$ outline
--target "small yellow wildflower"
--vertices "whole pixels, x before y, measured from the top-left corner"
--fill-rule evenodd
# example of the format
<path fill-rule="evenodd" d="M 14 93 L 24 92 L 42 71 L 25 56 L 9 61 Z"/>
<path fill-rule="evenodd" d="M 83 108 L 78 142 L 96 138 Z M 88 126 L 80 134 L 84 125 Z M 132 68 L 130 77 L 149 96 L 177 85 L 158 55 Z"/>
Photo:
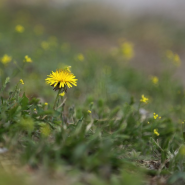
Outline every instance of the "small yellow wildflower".
<path fill-rule="evenodd" d="M 49 104 L 46 102 L 43 104 L 46 106 Z"/>
<path fill-rule="evenodd" d="M 154 129 L 154 134 L 158 136 L 160 135 L 157 130 L 158 129 Z"/>
<path fill-rule="evenodd" d="M 146 122 L 149 124 L 150 124 L 150 122 Z"/>
<path fill-rule="evenodd" d="M 121 46 L 121 51 L 124 57 L 128 60 L 132 59 L 134 56 L 133 44 L 129 42 L 124 42 Z"/>
<path fill-rule="evenodd" d="M 80 53 L 80 55 L 79 53 L 76 57 L 77 60 L 82 62 L 83 60 L 84 62 L 84 55 Z"/>
<path fill-rule="evenodd" d="M 149 99 L 147 98 L 143 95 L 142 94 L 140 101 L 141 102 L 146 103 L 147 104 Z"/>
<path fill-rule="evenodd" d="M 157 85 L 159 80 L 158 77 L 154 76 L 152 76 L 151 79 L 153 84 L 156 85 Z"/>
<path fill-rule="evenodd" d="M 56 90 L 60 88 L 64 88 L 65 86 L 72 87 L 72 85 L 77 86 L 77 78 L 76 80 L 74 74 L 65 69 L 60 69 L 62 70 L 56 70 L 56 72 L 52 72 L 49 76 L 48 74 L 48 78 L 45 79 L 46 83 L 50 85 L 55 87 L 55 91 Z"/>
<path fill-rule="evenodd" d="M 34 111 L 36 111 L 36 108 L 34 108 Z"/>
<path fill-rule="evenodd" d="M 23 85 L 24 85 L 24 83 L 22 79 L 21 78 L 19 82 Z"/>
<path fill-rule="evenodd" d="M 7 63 L 11 62 L 12 58 L 12 57 L 7 55 L 6 53 L 1 59 L 1 61 L 3 64 L 7 64 Z"/>
<path fill-rule="evenodd" d="M 63 92 L 58 95 L 63 96 L 65 95 L 65 92 Z"/>
<path fill-rule="evenodd" d="M 161 119 L 161 116 L 158 118 Z"/>
<path fill-rule="evenodd" d="M 91 111 L 90 110 L 86 111 L 90 114 L 91 114 Z"/>
<path fill-rule="evenodd" d="M 184 124 L 184 121 L 182 121 L 182 124 Z"/>
<path fill-rule="evenodd" d="M 16 32 L 21 33 L 25 32 L 24 31 L 24 27 L 21 25 L 17 25 L 15 28 Z"/>
<path fill-rule="evenodd" d="M 32 62 L 32 59 L 30 57 L 29 58 L 27 54 L 25 57 L 25 60 L 23 61 L 30 63 Z"/>
<path fill-rule="evenodd" d="M 49 48 L 49 43 L 47 41 L 43 41 L 42 43 L 41 41 L 41 46 L 44 50 L 48 50 Z"/>
<path fill-rule="evenodd" d="M 158 114 L 154 113 L 153 114 L 153 118 L 156 119 L 158 118 Z"/>

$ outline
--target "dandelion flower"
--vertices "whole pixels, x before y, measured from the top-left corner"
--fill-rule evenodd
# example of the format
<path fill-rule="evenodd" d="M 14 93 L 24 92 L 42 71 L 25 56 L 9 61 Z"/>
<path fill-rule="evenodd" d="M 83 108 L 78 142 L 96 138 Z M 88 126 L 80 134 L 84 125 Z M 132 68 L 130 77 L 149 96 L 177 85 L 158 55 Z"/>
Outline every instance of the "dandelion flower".
<path fill-rule="evenodd" d="M 15 28 L 16 32 L 21 33 L 25 32 L 24 31 L 24 27 L 21 25 L 17 25 Z"/>
<path fill-rule="evenodd" d="M 11 62 L 12 58 L 12 57 L 6 54 L 1 58 L 1 62 L 4 64 L 8 64 L 7 63 Z"/>
<path fill-rule="evenodd" d="M 65 95 L 65 92 L 63 92 L 58 95 L 63 96 Z"/>
<path fill-rule="evenodd" d="M 140 101 L 141 102 L 146 103 L 147 104 L 149 99 L 147 98 L 143 95 L 142 94 Z"/>
<path fill-rule="evenodd" d="M 43 104 L 46 106 L 49 104 L 46 102 Z"/>
<path fill-rule="evenodd" d="M 154 129 L 154 134 L 158 136 L 160 135 L 157 130 L 158 129 Z"/>
<path fill-rule="evenodd" d="M 21 78 L 19 82 L 23 85 L 24 85 L 24 82 Z"/>
<path fill-rule="evenodd" d="M 91 114 L 91 111 L 90 110 L 86 111 Z"/>
<path fill-rule="evenodd" d="M 71 85 L 77 86 L 77 78 L 76 80 L 74 74 L 65 69 L 60 69 L 62 70 L 56 70 L 56 72 L 52 72 L 49 76 L 48 74 L 48 78 L 45 79 L 47 84 L 48 84 L 55 87 L 54 89 L 56 90 L 62 88 L 66 87 L 66 86 L 70 88 L 71 87 L 73 86 Z"/>
<path fill-rule="evenodd" d="M 29 57 L 28 56 L 27 54 L 25 57 L 25 62 L 31 63 L 32 61 L 33 60 Z"/>

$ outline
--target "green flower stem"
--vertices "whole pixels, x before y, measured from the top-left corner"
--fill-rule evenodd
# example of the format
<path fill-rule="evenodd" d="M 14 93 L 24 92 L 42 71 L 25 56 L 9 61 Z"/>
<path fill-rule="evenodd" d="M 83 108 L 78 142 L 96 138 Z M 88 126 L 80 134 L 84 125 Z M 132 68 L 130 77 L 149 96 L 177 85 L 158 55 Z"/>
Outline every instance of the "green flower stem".
<path fill-rule="evenodd" d="M 53 108 L 55 111 L 56 107 L 58 101 L 59 95 L 62 89 L 61 87 L 58 91 L 54 104 Z"/>

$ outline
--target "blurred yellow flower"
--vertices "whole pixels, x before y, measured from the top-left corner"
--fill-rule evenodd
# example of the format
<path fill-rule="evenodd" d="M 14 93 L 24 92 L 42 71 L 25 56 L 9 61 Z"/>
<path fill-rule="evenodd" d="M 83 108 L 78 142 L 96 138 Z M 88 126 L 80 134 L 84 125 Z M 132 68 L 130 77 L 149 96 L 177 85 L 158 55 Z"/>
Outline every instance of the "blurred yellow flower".
<path fill-rule="evenodd" d="M 121 46 L 121 52 L 124 58 L 126 58 L 128 60 L 132 59 L 134 56 L 133 44 L 129 42 L 124 42 Z"/>
<path fill-rule="evenodd" d="M 154 113 L 153 114 L 153 118 L 156 119 L 158 118 L 158 114 Z"/>
<path fill-rule="evenodd" d="M 76 57 L 76 60 L 81 61 L 81 62 L 84 61 L 84 55 L 80 53 L 80 55 L 79 53 Z"/>
<path fill-rule="evenodd" d="M 181 60 L 178 54 L 176 54 L 175 53 L 174 58 L 173 60 L 175 61 L 173 61 L 176 66 L 180 66 L 181 64 Z"/>
<path fill-rule="evenodd" d="M 24 27 L 21 25 L 17 25 L 15 28 L 16 32 L 21 33 L 25 32 L 24 31 Z"/>
<path fill-rule="evenodd" d="M 24 82 L 21 78 L 19 82 L 23 85 L 24 85 Z"/>
<path fill-rule="evenodd" d="M 63 96 L 65 95 L 65 92 L 63 92 L 58 95 Z"/>
<path fill-rule="evenodd" d="M 36 108 L 34 108 L 34 111 L 36 111 Z"/>
<path fill-rule="evenodd" d="M 43 41 L 41 42 L 41 46 L 44 50 L 48 50 L 49 48 L 49 43 L 47 41 Z"/>
<path fill-rule="evenodd" d="M 159 80 L 158 77 L 154 76 L 152 76 L 151 79 L 153 84 L 157 85 Z"/>
<path fill-rule="evenodd" d="M 86 111 L 91 114 L 91 111 L 90 110 Z"/>
<path fill-rule="evenodd" d="M 25 57 L 25 62 L 31 63 L 32 61 L 33 60 L 29 57 L 28 56 L 27 54 Z"/>
<path fill-rule="evenodd" d="M 46 102 L 43 104 L 46 106 L 49 104 Z"/>
<path fill-rule="evenodd" d="M 147 104 L 149 99 L 147 98 L 143 95 L 142 94 L 140 101 L 141 102 L 146 103 Z"/>
<path fill-rule="evenodd" d="M 59 88 L 63 88 L 64 86 L 68 86 L 69 88 L 73 86 L 71 85 L 77 86 L 77 78 L 76 80 L 74 74 L 65 69 L 60 69 L 62 70 L 56 70 L 56 72 L 52 72 L 49 76 L 48 74 L 48 78 L 45 79 L 47 84 L 48 84 L 55 87 Z"/>
<path fill-rule="evenodd" d="M 171 60 L 171 58 L 172 60 L 174 55 L 173 52 L 171 50 L 167 50 L 166 53 L 166 57 Z"/>
<path fill-rule="evenodd" d="M 7 55 L 6 53 L 1 59 L 1 61 L 3 64 L 7 64 L 7 63 L 11 62 L 12 58 L 12 57 Z"/>
<path fill-rule="evenodd" d="M 157 130 L 158 129 L 154 129 L 154 134 L 158 136 L 160 135 Z"/>
<path fill-rule="evenodd" d="M 181 60 L 178 54 L 173 53 L 171 50 L 167 50 L 166 53 L 166 57 L 173 62 L 173 64 L 177 66 L 178 68 L 181 64 Z"/>

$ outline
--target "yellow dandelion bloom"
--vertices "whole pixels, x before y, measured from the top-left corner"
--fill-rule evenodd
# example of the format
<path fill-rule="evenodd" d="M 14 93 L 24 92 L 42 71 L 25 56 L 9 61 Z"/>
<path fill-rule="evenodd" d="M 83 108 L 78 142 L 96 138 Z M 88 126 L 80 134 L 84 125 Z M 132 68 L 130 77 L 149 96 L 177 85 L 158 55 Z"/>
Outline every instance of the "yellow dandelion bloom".
<path fill-rule="evenodd" d="M 32 59 L 30 57 L 29 58 L 27 54 L 25 57 L 25 60 L 23 61 L 30 63 L 32 62 Z"/>
<path fill-rule="evenodd" d="M 63 96 L 65 95 L 65 92 L 63 92 L 58 95 Z"/>
<path fill-rule="evenodd" d="M 36 111 L 36 108 L 34 108 L 34 111 Z"/>
<path fill-rule="evenodd" d="M 24 85 L 24 82 L 21 78 L 19 82 L 23 85 Z"/>
<path fill-rule="evenodd" d="M 154 129 L 154 134 L 158 136 L 160 135 L 157 130 L 158 129 Z"/>
<path fill-rule="evenodd" d="M 141 102 L 146 103 L 147 104 L 149 99 L 147 98 L 143 95 L 142 94 L 140 101 Z"/>
<path fill-rule="evenodd" d="M 1 61 L 3 64 L 7 64 L 7 63 L 11 62 L 12 58 L 12 57 L 7 55 L 6 53 L 1 59 Z"/>
<path fill-rule="evenodd" d="M 21 25 L 17 25 L 15 28 L 16 32 L 21 33 L 25 32 L 24 31 L 24 27 Z"/>
<path fill-rule="evenodd" d="M 64 88 L 62 87 L 68 86 L 69 88 L 73 86 L 71 85 L 77 86 L 77 78 L 76 80 L 74 74 L 65 69 L 60 69 L 62 70 L 56 70 L 56 72 L 52 72 L 49 76 L 48 74 L 48 78 L 45 79 L 47 84 L 48 84 L 55 87 L 60 88 Z"/>
<path fill-rule="evenodd" d="M 158 77 L 154 76 L 152 76 L 151 79 L 152 83 L 156 85 L 157 85 L 159 80 Z"/>
<path fill-rule="evenodd" d="M 90 110 L 86 111 L 91 114 L 91 111 Z"/>
<path fill-rule="evenodd" d="M 49 104 L 46 102 L 43 104 L 46 106 Z"/>

